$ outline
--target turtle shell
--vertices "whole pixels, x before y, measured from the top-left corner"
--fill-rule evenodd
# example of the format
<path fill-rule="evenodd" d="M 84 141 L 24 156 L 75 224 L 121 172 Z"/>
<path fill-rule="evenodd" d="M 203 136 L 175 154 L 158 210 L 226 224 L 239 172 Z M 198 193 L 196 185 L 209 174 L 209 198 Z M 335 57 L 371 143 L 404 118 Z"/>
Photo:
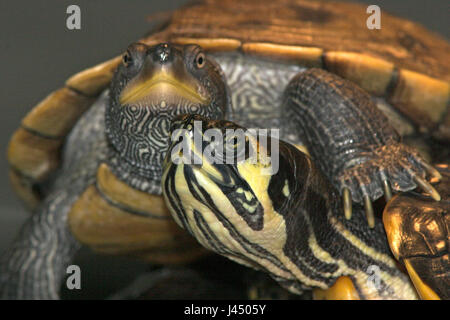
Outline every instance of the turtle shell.
<path fill-rule="evenodd" d="M 383 212 L 383 221 L 389 243 L 392 251 L 397 260 L 404 264 L 413 283 L 422 299 L 437 299 L 450 300 L 450 274 L 449 270 L 450 264 L 449 260 L 450 256 L 450 168 L 449 164 L 435 165 L 442 175 L 442 179 L 435 186 L 443 198 L 438 203 L 416 192 L 411 192 L 395 195 L 385 208 Z"/>
<path fill-rule="evenodd" d="M 450 98 L 450 44 L 439 36 L 410 21 L 382 13 L 381 29 L 367 29 L 366 22 L 368 16 L 366 6 L 350 3 L 296 0 L 251 0 L 247 1 L 231 0 L 206 0 L 194 2 L 173 12 L 169 18 L 156 30 L 139 41 L 150 45 L 162 42 L 171 42 L 175 44 L 197 43 L 210 52 L 238 51 L 244 54 L 306 66 L 323 68 L 355 83 L 375 96 L 383 97 L 424 132 L 442 140 L 450 140 L 450 115 L 448 111 Z M 79 118 L 110 83 L 114 70 L 120 62 L 120 56 L 106 62 L 78 73 L 67 80 L 64 87 L 52 93 L 28 113 L 11 139 L 8 151 L 8 159 L 11 166 L 10 176 L 13 187 L 22 199 L 32 208 L 41 200 L 40 187 L 59 165 L 59 153 L 67 135 Z"/>

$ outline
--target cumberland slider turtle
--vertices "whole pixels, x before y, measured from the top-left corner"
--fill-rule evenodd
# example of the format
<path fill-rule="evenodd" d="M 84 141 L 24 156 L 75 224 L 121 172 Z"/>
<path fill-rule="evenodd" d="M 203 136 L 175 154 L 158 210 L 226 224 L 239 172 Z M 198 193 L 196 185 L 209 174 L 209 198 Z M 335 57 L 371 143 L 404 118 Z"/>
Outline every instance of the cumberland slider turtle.
<path fill-rule="evenodd" d="M 257 221 L 258 228 L 294 242 L 303 240 L 289 249 L 310 252 L 299 256 L 309 264 L 308 273 L 298 266 L 295 272 L 285 266 L 297 262 L 287 254 L 281 264 L 277 255 L 269 251 L 260 254 L 263 260 L 270 259 L 278 270 L 259 264 L 284 285 L 297 292 L 309 288 L 334 288 L 350 283 L 361 298 L 412 298 L 414 293 L 405 276 L 398 271 L 388 249 L 381 223 L 374 213 L 371 203 L 385 194 L 389 199 L 391 191 L 408 191 L 418 186 L 436 201 L 442 196 L 427 179 L 440 180 L 440 174 L 429 164 L 443 157 L 448 150 L 445 144 L 450 139 L 448 42 L 410 22 L 384 14 L 382 30 L 367 30 L 365 8 L 354 4 L 304 1 L 249 1 L 199 1 L 176 11 L 162 27 L 129 47 L 125 54 L 71 77 L 63 88 L 52 93 L 28 114 L 12 137 L 8 153 L 13 187 L 34 211 L 11 248 L 2 259 L 0 285 L 2 297 L 55 298 L 66 267 L 81 243 L 101 252 L 134 254 L 157 263 L 182 263 L 206 254 L 193 238 L 175 224 L 161 196 L 163 161 L 169 148 L 170 128 L 175 117 L 185 114 L 202 115 L 207 126 L 213 120 L 230 120 L 244 128 L 281 128 L 283 150 L 280 154 L 287 164 L 280 174 L 307 178 L 310 171 L 315 178 L 301 190 L 293 189 L 297 182 L 286 178 L 292 199 L 300 199 L 308 189 L 316 191 L 309 205 L 297 207 L 311 215 L 315 204 L 345 225 L 338 236 L 335 224 L 311 222 L 314 227 L 326 226 L 330 233 L 326 238 L 310 232 L 310 241 L 295 238 L 285 229 L 271 230 Z M 364 268 L 370 264 L 382 267 L 383 287 L 370 294 L 364 282 Z M 246 185 L 255 201 L 270 189 L 253 190 L 251 177 L 235 176 L 237 187 Z M 435 276 L 420 266 L 410 263 L 411 269 L 424 279 Z M 400 137 L 429 151 L 429 159 L 401 141 Z M 273 215 L 294 215 L 296 208 L 290 203 L 284 211 L 273 210 Z M 323 247 L 322 240 L 334 241 L 343 251 Z M 302 145 L 308 146 L 312 162 L 296 149 Z M 241 254 L 240 261 L 255 266 L 254 260 Z M 284 180 L 274 175 L 274 182 L 284 191 Z M 212 199 L 223 199 L 213 188 L 209 192 Z M 194 193 L 188 192 L 181 206 L 192 200 Z M 325 270 L 319 270 L 328 253 L 330 259 Z M 295 172 L 297 162 L 307 171 L 302 174 Z M 173 214 L 176 201 L 167 201 Z M 249 241 L 250 235 L 242 230 L 241 236 Z M 324 254 L 312 262 L 317 250 Z M 165 188 L 167 196 L 178 193 Z M 262 244 L 253 239 L 252 246 Z M 214 122 L 219 130 L 223 123 Z M 234 212 L 218 212 L 229 216 Z"/>

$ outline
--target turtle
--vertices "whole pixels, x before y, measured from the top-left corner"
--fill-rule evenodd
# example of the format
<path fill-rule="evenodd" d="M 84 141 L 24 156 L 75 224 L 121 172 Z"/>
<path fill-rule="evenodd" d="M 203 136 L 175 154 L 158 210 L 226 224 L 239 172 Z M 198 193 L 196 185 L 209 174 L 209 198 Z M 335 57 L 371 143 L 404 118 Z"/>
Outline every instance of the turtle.
<path fill-rule="evenodd" d="M 336 155 L 307 146 L 312 158 L 331 185 L 323 189 L 324 195 L 338 193 L 344 200 L 336 200 L 333 206 L 343 203 L 343 221 L 365 231 L 352 238 L 355 244 L 367 233 L 377 235 L 378 250 L 386 252 L 386 237 L 371 203 L 384 194 L 390 199 L 391 190 L 408 191 L 419 186 L 436 201 L 442 196 L 426 178 L 426 173 L 436 182 L 441 175 L 430 163 L 447 159 L 450 136 L 448 42 L 410 21 L 384 14 L 382 30 L 370 30 L 365 27 L 366 14 L 364 6 L 351 3 L 295 0 L 267 1 L 210 0 L 193 2 L 173 12 L 167 20 L 117 57 L 76 74 L 67 80 L 64 87 L 53 92 L 27 114 L 12 137 L 8 150 L 11 185 L 33 212 L 11 247 L 0 260 L 0 296 L 7 298 L 59 298 L 58 289 L 68 264 L 82 243 L 101 253 L 133 255 L 153 263 L 166 264 L 186 263 L 208 254 L 191 235 L 177 225 L 162 195 L 161 181 L 165 156 L 169 148 L 170 128 L 175 117 L 184 114 L 198 114 L 208 119 L 232 121 L 244 128 L 281 128 L 280 145 L 284 139 L 293 153 L 292 144 L 305 151 L 303 137 L 310 132 L 297 114 L 293 114 L 291 121 L 279 113 L 282 100 L 292 101 L 293 89 L 287 89 L 291 79 L 310 69 L 325 78 L 334 77 L 333 81 L 313 80 L 334 99 L 345 100 L 345 95 L 333 95 L 328 89 L 337 83 L 368 106 L 369 113 L 355 118 L 364 130 L 374 121 L 383 134 L 371 140 L 392 142 L 393 149 L 370 151 L 340 163 L 359 168 L 340 176 L 335 172 L 340 165 L 322 159 L 332 159 Z M 345 276 L 316 284 L 328 297 L 342 287 L 356 298 L 354 279 Z M 414 297 L 412 286 L 407 284 L 407 278 L 396 271 L 392 271 L 405 287 L 406 297 Z M 378 153 L 382 165 L 389 164 L 394 173 L 384 172 L 377 161 L 364 161 Z M 347 137 L 351 128 L 337 126 L 334 133 Z M 305 288 L 297 283 L 288 284 L 274 276 L 296 293 Z M 408 269 L 421 275 L 423 263 L 412 264 Z M 419 147 L 422 153 L 400 141 L 402 136 L 403 141 Z M 321 147 L 333 144 L 328 135 Z M 393 266 L 394 257 L 390 257 L 385 264 Z M 357 147 L 347 153 L 358 154 Z M 364 211 L 368 219 L 360 219 Z"/>
<path fill-rule="evenodd" d="M 247 130 L 233 122 L 222 120 L 211 120 L 198 115 L 185 115 L 173 121 L 171 145 L 167 154 L 162 181 L 163 195 L 176 222 L 194 236 L 204 247 L 241 264 L 267 273 L 291 293 L 304 294 L 305 290 L 315 289 L 313 295 L 314 299 L 413 299 L 416 293 L 412 288 L 409 280 L 393 259 L 384 235 L 383 222 L 371 228 L 364 223 L 363 206 L 353 205 L 356 218 L 349 220 L 340 213 L 344 206 L 335 187 L 309 156 L 294 145 L 272 137 L 270 144 L 264 142 L 267 136 L 257 136 L 252 132 L 238 139 L 239 130 Z M 428 195 L 407 193 L 395 196 L 386 206 L 383 218 L 388 234 L 389 243 L 397 259 L 404 262 L 421 299 L 449 299 L 450 277 L 448 258 L 449 170 L 447 165 L 439 166 L 443 176 L 436 186 L 443 195 L 443 203 L 437 202 Z M 350 114 L 349 110 L 331 111 L 338 105 L 343 105 L 354 98 L 347 91 L 340 103 L 319 105 L 323 100 L 318 94 L 324 94 L 322 85 L 314 93 L 308 85 L 296 98 L 302 100 L 303 96 L 315 96 L 317 105 L 305 104 L 308 108 L 332 113 L 336 122 L 342 121 L 335 113 Z M 322 70 L 311 69 L 293 78 L 293 82 L 302 77 L 309 80 L 312 74 L 325 75 Z M 222 150 L 234 150 L 228 161 L 218 161 L 209 150 L 214 150 L 214 154 L 227 153 Z M 327 81 L 335 81 L 337 77 L 327 74 Z M 223 138 L 222 143 L 218 143 L 212 136 Z M 181 156 L 180 161 L 174 161 L 174 156 Z M 191 161 L 197 156 L 203 161 Z M 297 85 L 311 84 L 307 81 Z M 182 143 L 188 147 L 178 148 Z M 326 139 L 319 135 L 316 139 Z"/>

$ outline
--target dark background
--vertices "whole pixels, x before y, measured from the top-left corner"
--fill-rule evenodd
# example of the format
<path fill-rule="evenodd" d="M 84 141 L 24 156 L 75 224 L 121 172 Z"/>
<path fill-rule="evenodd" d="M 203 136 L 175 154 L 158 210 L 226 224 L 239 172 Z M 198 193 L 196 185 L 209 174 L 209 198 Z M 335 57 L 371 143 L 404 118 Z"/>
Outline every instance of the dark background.
<path fill-rule="evenodd" d="M 173 9 L 187 2 L 186 0 L 132 0 L 128 1 L 112 0 L 69 0 L 10 1 L 2 0 L 0 4 L 0 112 L 0 254 L 8 246 L 26 218 L 27 214 L 10 188 L 7 175 L 8 167 L 5 156 L 8 140 L 24 115 L 37 103 L 53 90 L 59 88 L 70 75 L 120 54 L 130 43 L 144 35 L 151 25 L 147 18 L 150 14 Z M 382 10 L 419 22 L 428 28 L 449 38 L 449 0 L 360 0 L 359 2 L 379 5 Z M 117 259 L 110 257 L 97 257 L 96 262 L 84 273 L 89 277 L 111 279 L 111 274 L 115 274 L 117 282 L 104 285 L 112 288 L 134 277 L 132 275 L 145 268 L 144 264 L 135 263 L 126 259 Z M 78 4 L 81 9 L 81 30 L 67 30 L 66 25 L 66 8 L 71 4 Z M 106 292 L 107 288 L 94 288 L 85 297 Z M 90 253 L 86 252 L 76 259 L 81 265 L 87 258 Z M 103 271 L 108 268 L 107 276 Z"/>

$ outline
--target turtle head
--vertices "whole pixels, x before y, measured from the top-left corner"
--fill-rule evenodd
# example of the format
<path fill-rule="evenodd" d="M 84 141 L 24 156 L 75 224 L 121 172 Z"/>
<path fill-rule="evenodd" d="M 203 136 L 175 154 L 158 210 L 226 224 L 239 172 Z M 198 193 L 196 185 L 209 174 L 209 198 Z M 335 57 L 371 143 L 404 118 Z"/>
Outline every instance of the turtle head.
<path fill-rule="evenodd" d="M 204 214 L 221 215 L 245 228 L 259 230 L 263 227 L 264 203 L 269 201 L 266 189 L 271 178 L 269 169 L 271 165 L 267 147 L 263 146 L 258 137 L 232 122 L 223 120 L 209 120 L 197 115 L 191 115 L 178 118 L 173 122 L 170 147 L 165 160 L 162 187 L 164 196 L 168 197 L 169 209 L 183 206 L 189 209 L 183 212 L 190 217 L 177 216 L 181 212 L 171 211 L 178 222 L 187 219 L 192 221 L 194 211 Z M 190 226 L 183 226 L 189 230 Z"/>
<path fill-rule="evenodd" d="M 262 141 L 260 135 L 250 132 L 242 138 L 239 132 L 242 128 L 229 121 L 204 119 L 199 116 L 191 115 L 178 118 L 173 122 L 170 148 L 166 157 L 161 185 L 165 202 L 175 221 L 194 236 L 202 245 L 239 263 L 262 270 L 267 264 L 263 257 L 248 249 L 266 245 L 276 255 L 282 255 L 285 237 L 282 231 L 285 225 L 283 216 L 284 208 L 281 213 L 276 210 L 288 201 L 289 191 L 288 183 L 296 183 L 296 179 L 290 167 L 285 167 L 276 174 L 270 175 L 271 158 L 267 155 L 272 152 Z M 216 155 L 229 150 L 235 153 L 229 157 Z"/>
<path fill-rule="evenodd" d="M 122 161 L 126 162 L 138 170 L 145 179 L 159 180 L 161 175 L 161 165 L 168 148 L 170 126 L 173 118 L 182 114 L 199 114 L 212 119 L 224 118 L 230 110 L 230 98 L 222 71 L 218 65 L 203 52 L 202 48 L 196 45 L 188 45 L 180 47 L 166 43 L 162 43 L 151 47 L 141 43 L 136 43 L 129 46 L 122 59 L 122 63 L 115 72 L 111 86 L 110 95 L 110 101 L 106 111 L 106 133 L 110 143 Z"/>
<path fill-rule="evenodd" d="M 248 130 L 230 121 L 224 120 L 212 120 L 196 114 L 178 116 L 172 121 L 169 151 L 165 160 L 164 167 L 170 166 L 170 163 L 177 164 L 182 164 L 187 167 L 191 167 L 194 171 L 206 176 L 209 179 L 220 185 L 231 187 L 244 183 L 238 172 L 240 167 L 255 166 L 260 168 L 261 160 L 259 154 L 260 148 L 256 136 L 249 134 Z"/>
<path fill-rule="evenodd" d="M 293 145 L 277 140 L 280 149 L 272 148 L 272 143 L 264 145 L 261 135 L 250 133 L 247 139 L 235 139 L 239 127 L 228 121 L 211 121 L 192 115 L 182 117 L 173 122 L 170 151 L 167 153 L 161 185 L 165 202 L 175 221 L 197 239 L 204 247 L 244 265 L 265 271 L 276 279 L 281 279 L 284 286 L 298 293 L 298 287 L 295 278 L 298 271 L 295 262 L 298 257 L 298 251 L 293 251 L 308 235 L 309 229 L 304 212 L 320 213 L 325 217 L 331 206 L 325 204 L 323 199 L 329 194 L 328 190 L 320 187 L 330 185 L 320 181 L 320 171 L 313 169 L 311 160 Z M 239 160 L 240 151 L 236 152 L 237 162 L 219 163 L 211 158 L 212 150 L 239 150 L 242 143 L 248 149 Z M 279 170 L 272 174 L 273 159 L 267 155 L 277 154 L 279 158 Z M 220 146 L 221 142 L 230 146 Z"/>

